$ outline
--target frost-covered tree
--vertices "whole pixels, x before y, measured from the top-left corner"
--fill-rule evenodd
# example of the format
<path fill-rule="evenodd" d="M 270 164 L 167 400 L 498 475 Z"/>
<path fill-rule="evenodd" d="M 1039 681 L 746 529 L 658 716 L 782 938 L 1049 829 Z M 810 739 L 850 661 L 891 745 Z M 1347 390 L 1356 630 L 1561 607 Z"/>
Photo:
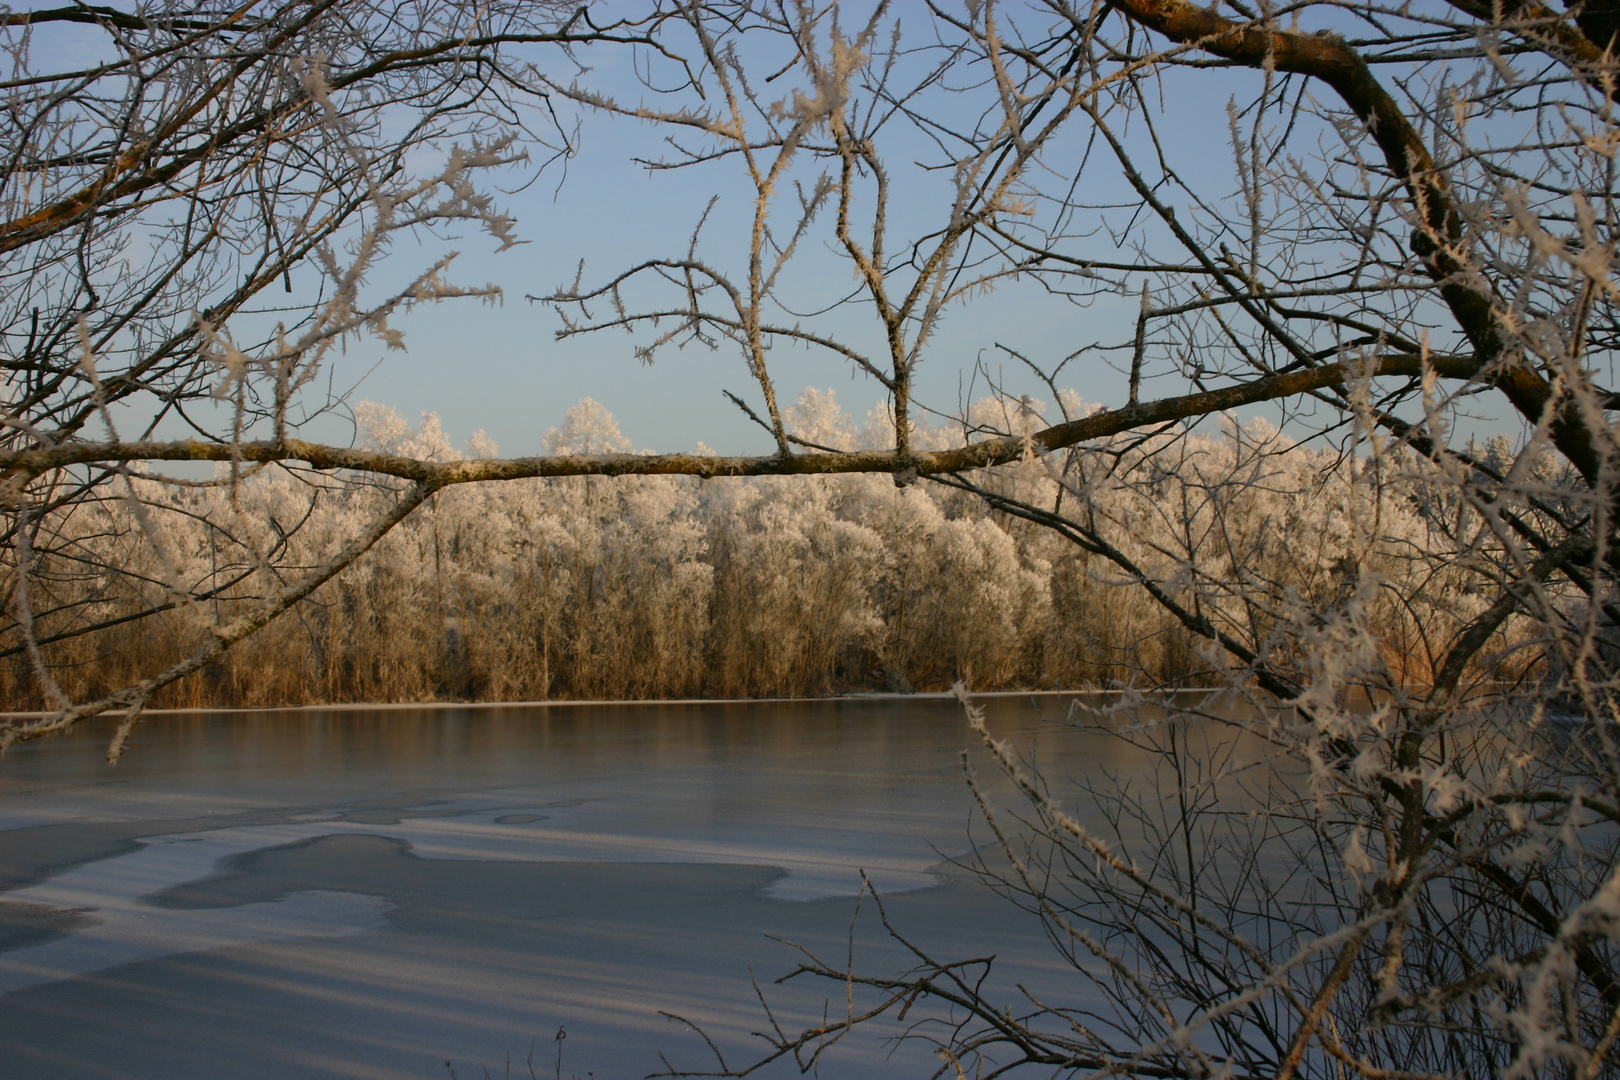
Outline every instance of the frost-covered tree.
<path fill-rule="evenodd" d="M 544 67 L 574 67 L 566 48 L 644 40 L 647 23 L 599 25 L 588 10 L 563 3 L 188 3 L 155 0 L 119 7 L 0 8 L 4 150 L 0 174 L 0 440 L 6 616 L 0 652 L 27 665 L 51 719 L 6 724 L 0 743 L 41 734 L 115 707 L 133 719 L 155 691 L 207 665 L 308 596 L 431 496 L 432 485 L 378 487 L 369 515 L 334 524 L 313 560 L 287 562 L 288 535 L 319 515 L 321 500 L 351 480 L 303 471 L 304 491 L 272 509 L 237 496 L 241 481 L 265 467 L 248 446 L 293 447 L 300 426 L 344 404 L 323 382 L 334 354 L 358 335 L 400 346 L 399 314 L 416 304 L 457 298 L 494 299 L 497 287 L 457 285 L 445 257 L 390 292 L 367 285 L 398 238 L 457 223 L 481 228 L 499 248 L 516 242 L 512 222 L 482 187 L 483 177 L 569 148 L 545 104 Z M 193 653 L 139 672 L 124 686 L 105 678 L 88 700 L 71 700 L 53 674 L 52 645 L 128 624 L 178 616 L 204 634 Z M 164 477 L 156 461 L 222 461 L 231 495 L 226 514 L 214 519 L 206 572 L 163 547 L 155 491 L 195 491 L 193 479 Z M 80 543 L 79 524 L 111 499 L 130 509 L 122 556 L 108 563 Z M 270 297 L 293 312 L 276 323 L 251 313 Z"/>

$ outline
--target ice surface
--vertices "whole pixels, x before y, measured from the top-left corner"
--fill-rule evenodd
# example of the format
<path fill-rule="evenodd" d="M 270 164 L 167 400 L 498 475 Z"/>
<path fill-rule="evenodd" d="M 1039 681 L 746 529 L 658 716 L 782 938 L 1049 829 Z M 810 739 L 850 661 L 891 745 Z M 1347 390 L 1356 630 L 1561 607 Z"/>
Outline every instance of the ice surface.
<path fill-rule="evenodd" d="M 829 704 L 247 714 L 152 721 L 121 765 L 107 768 L 96 733 L 15 748 L 0 765 L 1 900 L 79 914 L 58 933 L 0 943 L 0 990 L 8 1010 L 0 1046 L 13 1076 L 216 1077 L 229 1047 L 255 1048 L 227 1069 L 233 1076 L 428 1076 L 459 1052 L 492 1060 L 567 1022 L 579 1073 L 642 1075 L 655 1065 L 654 1051 L 691 1037 L 658 1016 L 660 1008 L 700 1017 L 713 1032 L 745 1044 L 759 1022 L 748 966 L 791 966 L 792 955 L 764 937 L 774 933 L 843 955 L 862 871 L 915 932 L 943 948 L 995 949 L 1035 979 L 1048 961 L 1037 925 L 1007 919 L 1003 902 L 964 880 L 941 887 L 941 856 L 969 851 L 972 810 L 958 754 L 971 738 L 952 704 L 871 702 Z M 1004 730 L 1040 747 L 1048 772 L 1094 766 L 1105 747 L 1044 732 L 1030 709 L 1003 705 Z M 877 1046 L 851 1051 L 859 1075 L 905 1075 L 911 1068 Z M 868 956 L 904 960 L 870 925 L 862 934 Z"/>

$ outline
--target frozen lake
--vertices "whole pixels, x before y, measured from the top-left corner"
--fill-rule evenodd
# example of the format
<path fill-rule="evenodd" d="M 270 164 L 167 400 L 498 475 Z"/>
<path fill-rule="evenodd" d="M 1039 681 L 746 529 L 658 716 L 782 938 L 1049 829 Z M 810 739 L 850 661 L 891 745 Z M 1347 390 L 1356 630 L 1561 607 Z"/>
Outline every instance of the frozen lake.
<path fill-rule="evenodd" d="M 660 1009 L 701 1022 L 736 1065 L 764 1045 L 749 1035 L 766 1023 L 749 981 L 751 969 L 764 984 L 793 968 L 795 954 L 771 934 L 842 959 L 864 870 L 900 928 L 943 958 L 996 954 L 1004 978 L 1060 989 L 1066 982 L 1033 920 L 944 861 L 989 838 L 975 820 L 958 753 L 969 746 L 982 773 L 988 767 L 955 702 L 854 699 L 848 702 L 300 711 L 152 717 L 118 767 L 104 765 L 106 726 L 11 750 L 0 762 L 0 1059 L 6 1080 L 213 1080 L 217 1078 L 413 1078 L 502 1075 L 509 1053 L 517 1076 L 532 1045 L 538 1074 L 555 1075 L 558 1027 L 565 1027 L 561 1076 L 638 1077 L 660 1069 L 659 1051 L 683 1067 L 713 1065 L 699 1041 Z M 1044 725 L 1058 698 L 989 700 L 993 729 L 1032 749 L 1054 779 L 1120 756 L 1120 744 Z M 825 1061 L 822 1076 L 927 1076 L 938 1064 L 922 1046 L 886 1044 L 877 1029 Z M 885 974 L 910 966 L 877 926 L 868 902 L 854 932 L 857 964 Z M 841 986 L 771 988 L 784 1020 L 810 1020 Z M 798 1075 L 785 1061 L 763 1075 Z"/>

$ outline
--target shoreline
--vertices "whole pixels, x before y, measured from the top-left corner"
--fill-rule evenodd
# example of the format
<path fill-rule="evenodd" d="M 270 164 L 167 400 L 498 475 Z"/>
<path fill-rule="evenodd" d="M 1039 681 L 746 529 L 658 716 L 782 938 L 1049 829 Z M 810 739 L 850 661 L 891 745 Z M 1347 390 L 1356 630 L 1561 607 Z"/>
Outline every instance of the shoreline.
<path fill-rule="evenodd" d="M 952 701 L 957 695 L 948 691 L 907 693 L 893 692 L 867 692 L 811 697 L 726 698 L 565 699 L 522 701 L 336 703 L 276 706 L 228 707 L 201 706 L 142 710 L 145 716 L 228 713 L 241 714 L 354 710 L 363 711 L 578 707 L 601 706 L 650 706 L 743 705 L 881 701 Z M 969 699 L 998 699 L 1028 697 L 1123 695 L 1126 690 L 1097 688 L 1061 690 L 1014 690 L 969 692 Z M 55 714 L 45 711 L 0 711 L 0 719 L 41 718 Z M 1219 692 L 1220 687 L 1188 687 L 1169 691 L 1176 694 Z M 125 716 L 125 710 L 109 710 L 99 716 Z"/>

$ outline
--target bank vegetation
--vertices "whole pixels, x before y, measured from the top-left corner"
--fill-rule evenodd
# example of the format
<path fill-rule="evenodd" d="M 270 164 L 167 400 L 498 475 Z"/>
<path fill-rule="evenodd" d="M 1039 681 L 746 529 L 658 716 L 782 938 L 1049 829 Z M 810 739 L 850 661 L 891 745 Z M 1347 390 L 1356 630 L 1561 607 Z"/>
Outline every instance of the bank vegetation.
<path fill-rule="evenodd" d="M 997 510 L 978 494 L 936 484 L 897 488 L 887 476 L 856 475 L 703 479 L 667 476 L 546 478 L 448 488 L 381 539 L 351 572 L 322 586 L 292 612 L 154 700 L 153 705 L 216 707 L 375 702 L 810 696 L 860 691 L 942 690 L 961 680 L 983 690 L 1219 685 L 1231 671 L 1147 593 L 1122 587 L 1117 566 L 1081 551 L 1052 530 Z M 1378 575 L 1367 618 L 1392 667 L 1418 682 L 1434 678 L 1433 638 L 1476 617 L 1486 605 L 1464 566 L 1433 572 L 1436 549 L 1456 545 L 1446 487 L 1411 460 L 1377 463 L 1330 446 L 1299 448 L 1264 420 L 1228 421 L 1193 439 L 1115 440 L 1092 447 L 1087 509 L 1113 523 L 1136 565 L 1216 622 L 1260 638 L 1268 616 L 1252 595 L 1262 581 L 1278 604 L 1317 608 L 1354 593 L 1360 574 Z M 135 480 L 140 502 L 114 496 L 76 506 L 48 525 L 60 544 L 34 571 L 35 635 L 60 684 L 75 697 L 94 697 L 196 651 L 206 638 L 192 605 L 223 621 L 260 602 L 251 551 L 269 551 L 289 566 L 307 565 L 392 498 L 387 489 L 306 469 L 271 467 L 236 486 L 175 487 Z M 458 448 L 431 414 L 414 428 L 388 407 L 362 404 L 363 448 L 441 463 L 498 452 L 480 433 Z M 829 391 L 806 390 L 786 415 L 796 436 L 848 450 L 893 442 L 880 410 L 856 424 Z M 599 403 L 586 399 L 545 440 L 553 455 L 631 453 L 634 447 Z M 1509 623 L 1474 663 L 1475 680 L 1545 678 L 1548 667 L 1530 629 Z M 1071 494 L 1034 459 L 975 481 L 1028 504 L 1060 508 Z M 12 632 L 0 692 L 9 702 L 42 705 L 23 648 Z M 1032 428 L 1040 421 L 1030 402 L 983 399 L 962 422 Z M 918 444 L 949 447 L 962 432 L 942 425 L 913 433 Z M 179 576 L 187 600 L 173 605 L 169 583 Z M 1079 415 L 1086 406 L 1070 393 L 1063 404 Z"/>

